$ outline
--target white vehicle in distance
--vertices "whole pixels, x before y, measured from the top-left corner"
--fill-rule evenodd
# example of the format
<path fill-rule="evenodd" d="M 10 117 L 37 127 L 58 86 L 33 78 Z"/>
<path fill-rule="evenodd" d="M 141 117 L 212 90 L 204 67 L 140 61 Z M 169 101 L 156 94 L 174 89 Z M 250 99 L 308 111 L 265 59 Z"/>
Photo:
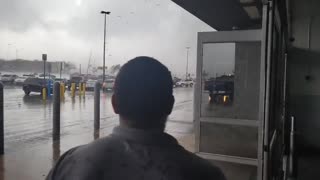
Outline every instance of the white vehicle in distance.
<path fill-rule="evenodd" d="M 1 82 L 6 83 L 13 84 L 16 78 L 18 78 L 18 76 L 14 74 L 4 74 L 3 76 L 2 74 L 0 81 L 3 81 Z"/>
<path fill-rule="evenodd" d="M 182 80 L 177 82 L 176 85 L 178 87 L 193 87 L 194 83 L 195 82 L 191 79 L 187 79 L 189 80 Z"/>
<path fill-rule="evenodd" d="M 87 79 L 86 86 L 86 90 L 89 91 L 94 91 L 95 83 L 98 81 L 96 80 L 89 79 L 88 81 Z"/>
<path fill-rule="evenodd" d="M 103 84 L 102 89 L 103 87 L 103 91 L 113 91 L 114 83 L 115 83 L 115 79 L 106 79 L 104 83 Z"/>
<path fill-rule="evenodd" d="M 17 77 L 19 78 L 15 79 L 14 84 L 18 86 L 22 86 L 25 81 L 28 77 L 23 76 L 21 77 Z"/>

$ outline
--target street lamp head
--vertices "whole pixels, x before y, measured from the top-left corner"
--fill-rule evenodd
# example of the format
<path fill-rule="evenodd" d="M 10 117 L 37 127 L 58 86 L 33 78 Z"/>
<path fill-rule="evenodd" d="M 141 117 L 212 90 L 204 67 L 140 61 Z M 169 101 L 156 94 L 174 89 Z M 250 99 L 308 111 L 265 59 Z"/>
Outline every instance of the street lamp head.
<path fill-rule="evenodd" d="M 106 11 L 101 11 L 101 14 L 106 14 L 108 15 L 112 12 Z"/>

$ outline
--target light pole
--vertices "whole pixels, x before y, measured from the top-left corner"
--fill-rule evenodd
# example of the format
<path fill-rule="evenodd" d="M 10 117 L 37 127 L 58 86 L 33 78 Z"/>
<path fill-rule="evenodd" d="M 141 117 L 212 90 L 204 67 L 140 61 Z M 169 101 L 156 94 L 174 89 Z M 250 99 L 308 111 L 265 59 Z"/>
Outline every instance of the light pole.
<path fill-rule="evenodd" d="M 43 66 L 44 76 L 43 77 L 45 83 L 45 77 L 46 79 L 45 75 L 46 77 L 46 64 L 47 58 L 47 54 L 42 54 L 43 65 L 45 66 Z"/>
<path fill-rule="evenodd" d="M 186 47 L 187 53 L 187 57 L 186 70 L 186 81 L 188 78 L 188 63 L 189 51 L 190 47 Z"/>
<path fill-rule="evenodd" d="M 9 56 L 11 44 L 8 44 L 7 51 L 7 60 L 9 60 Z"/>
<path fill-rule="evenodd" d="M 105 51 L 106 47 L 105 49 L 106 43 L 106 15 L 108 15 L 112 12 L 106 11 L 101 11 L 101 14 L 104 14 L 104 37 L 103 52 L 103 79 L 102 83 L 104 83 L 105 79 Z"/>
<path fill-rule="evenodd" d="M 21 48 L 17 48 L 16 46 L 16 59 L 20 58 L 19 57 L 19 52 L 20 54 L 21 55 L 21 51 L 25 49 Z M 20 56 L 20 57 L 21 57 L 22 56 Z"/>
<path fill-rule="evenodd" d="M 63 66 L 63 62 L 60 62 L 60 80 L 62 77 L 62 72 Z"/>

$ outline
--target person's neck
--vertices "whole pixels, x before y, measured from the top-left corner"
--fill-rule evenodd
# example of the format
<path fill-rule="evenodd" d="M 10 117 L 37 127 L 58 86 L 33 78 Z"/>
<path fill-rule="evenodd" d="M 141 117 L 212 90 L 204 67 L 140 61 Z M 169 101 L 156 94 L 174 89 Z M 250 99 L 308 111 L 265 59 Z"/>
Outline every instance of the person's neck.
<path fill-rule="evenodd" d="M 147 128 L 143 127 L 138 127 L 133 125 L 129 123 L 131 121 L 126 118 L 121 116 L 119 118 L 120 123 L 119 126 L 125 128 L 134 129 L 146 131 L 159 131 L 164 132 L 165 126 L 164 124 L 164 126 L 150 127 Z"/>

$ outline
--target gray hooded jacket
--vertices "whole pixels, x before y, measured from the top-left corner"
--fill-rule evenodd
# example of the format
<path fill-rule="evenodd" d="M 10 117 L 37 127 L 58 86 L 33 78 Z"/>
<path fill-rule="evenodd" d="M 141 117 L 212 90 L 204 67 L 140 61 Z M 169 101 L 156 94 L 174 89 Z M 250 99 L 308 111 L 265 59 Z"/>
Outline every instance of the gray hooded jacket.
<path fill-rule="evenodd" d="M 116 127 L 110 136 L 97 140 L 89 144 L 71 149 L 62 155 L 54 167 L 47 176 L 47 180 L 144 180 L 225 180 L 223 173 L 216 167 L 207 161 L 187 151 L 181 146 L 180 146 L 175 138 L 163 132 L 151 132 L 128 128 Z"/>

